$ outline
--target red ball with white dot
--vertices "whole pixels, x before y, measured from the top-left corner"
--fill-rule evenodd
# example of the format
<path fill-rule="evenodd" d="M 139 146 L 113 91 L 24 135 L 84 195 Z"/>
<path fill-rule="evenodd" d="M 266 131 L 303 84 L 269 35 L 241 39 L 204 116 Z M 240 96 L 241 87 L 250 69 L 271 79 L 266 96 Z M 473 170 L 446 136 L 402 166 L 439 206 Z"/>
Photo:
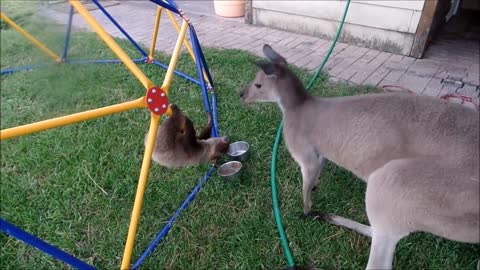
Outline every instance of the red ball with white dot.
<path fill-rule="evenodd" d="M 161 115 L 167 112 L 169 102 L 168 101 L 168 97 L 166 94 L 160 87 L 155 86 L 148 89 L 147 93 L 145 97 L 146 103 L 151 112 L 155 114 L 160 115 Z"/>

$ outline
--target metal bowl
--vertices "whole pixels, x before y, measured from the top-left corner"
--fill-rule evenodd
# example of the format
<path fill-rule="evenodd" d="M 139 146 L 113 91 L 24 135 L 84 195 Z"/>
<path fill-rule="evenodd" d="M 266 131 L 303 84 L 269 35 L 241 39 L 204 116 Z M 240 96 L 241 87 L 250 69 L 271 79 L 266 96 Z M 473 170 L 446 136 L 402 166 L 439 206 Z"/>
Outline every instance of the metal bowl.
<path fill-rule="evenodd" d="M 229 157 L 233 160 L 238 161 L 246 161 L 249 157 L 250 152 L 249 151 L 249 145 L 247 142 L 243 141 L 236 141 L 238 142 L 231 143 L 229 146 L 227 153 Z"/>
<path fill-rule="evenodd" d="M 236 180 L 240 178 L 242 171 L 242 163 L 238 161 L 230 161 L 223 164 L 219 167 L 217 172 L 222 179 L 230 181 Z"/>

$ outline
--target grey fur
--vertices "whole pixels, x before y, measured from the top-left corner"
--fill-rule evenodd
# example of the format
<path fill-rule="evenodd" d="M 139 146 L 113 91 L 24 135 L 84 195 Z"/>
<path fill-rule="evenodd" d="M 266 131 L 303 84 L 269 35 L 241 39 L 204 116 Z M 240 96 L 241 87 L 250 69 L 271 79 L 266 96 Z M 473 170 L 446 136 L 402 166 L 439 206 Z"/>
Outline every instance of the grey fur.
<path fill-rule="evenodd" d="M 349 170 L 367 183 L 366 208 L 370 226 L 333 215 L 328 217 L 329 222 L 371 235 L 372 242 L 367 269 L 391 269 L 395 248 L 398 241 L 413 232 L 424 231 L 452 240 L 473 243 L 479 243 L 480 182 L 479 177 L 479 113 L 470 108 L 431 97 L 399 93 L 371 94 L 345 97 L 323 98 L 311 96 L 300 81 L 284 62 L 282 57 L 269 46 L 264 45 L 264 53 L 271 62 L 270 66 L 260 65 L 261 69 L 249 86 L 240 93 L 243 103 L 266 102 L 277 103 L 283 114 L 284 128 L 283 132 L 287 148 L 301 168 L 303 181 L 304 214 L 310 214 L 312 206 L 311 194 L 326 159 Z M 268 70 L 268 75 L 262 70 Z"/>

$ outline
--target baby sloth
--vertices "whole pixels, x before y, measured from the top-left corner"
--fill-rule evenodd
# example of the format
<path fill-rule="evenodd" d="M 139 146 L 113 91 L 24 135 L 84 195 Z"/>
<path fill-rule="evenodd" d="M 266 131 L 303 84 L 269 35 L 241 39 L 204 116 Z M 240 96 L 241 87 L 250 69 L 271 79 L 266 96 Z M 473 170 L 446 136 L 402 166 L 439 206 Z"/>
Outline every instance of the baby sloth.
<path fill-rule="evenodd" d="M 210 138 L 212 123 L 212 119 L 210 114 L 208 114 L 208 123 L 199 136 L 197 136 L 192 121 L 174 104 L 171 105 L 172 115 L 165 120 L 159 127 L 157 133 L 152 155 L 152 160 L 161 165 L 172 168 L 177 167 L 183 167 L 193 165 L 206 163 L 210 161 L 216 162 L 218 158 L 228 150 L 229 144 L 227 137 Z M 144 139 L 145 146 L 148 138 L 148 132 Z"/>

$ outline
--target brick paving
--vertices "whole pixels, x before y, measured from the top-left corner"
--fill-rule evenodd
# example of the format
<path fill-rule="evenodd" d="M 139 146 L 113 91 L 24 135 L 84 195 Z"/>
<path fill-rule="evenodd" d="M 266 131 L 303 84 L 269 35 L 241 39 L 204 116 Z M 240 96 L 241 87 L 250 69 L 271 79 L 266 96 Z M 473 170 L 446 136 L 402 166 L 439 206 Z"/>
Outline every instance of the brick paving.
<path fill-rule="evenodd" d="M 330 75 L 331 81 L 369 85 L 377 87 L 389 84 L 407 88 L 416 93 L 435 96 L 456 92 L 474 97 L 477 102 L 480 95 L 479 68 L 479 45 L 474 41 L 458 41 L 441 40 L 433 42 L 422 60 L 343 43 L 338 43 L 324 70 Z M 259 56 L 263 56 L 261 49 L 263 44 L 267 43 L 284 55 L 288 62 L 299 67 L 312 71 L 320 64 L 331 43 L 330 40 L 258 26 L 245 24 L 242 19 L 228 19 L 210 14 L 196 14 L 186 11 L 195 28 L 202 46 L 219 48 L 244 50 Z M 155 5 L 142 1 L 127 1 L 106 8 L 136 41 L 149 47 L 155 12 Z M 167 16 L 163 13 L 157 45 L 157 49 L 167 54 L 171 54 L 175 42 L 176 32 L 169 22 Z M 42 10 L 41 14 L 50 18 L 59 23 L 66 24 L 68 14 L 57 7 Z M 91 14 L 115 37 L 124 37 L 99 10 L 92 10 Z M 79 29 L 91 29 L 77 14 L 74 19 L 74 28 Z M 453 47 L 451 42 L 456 42 Z"/>

